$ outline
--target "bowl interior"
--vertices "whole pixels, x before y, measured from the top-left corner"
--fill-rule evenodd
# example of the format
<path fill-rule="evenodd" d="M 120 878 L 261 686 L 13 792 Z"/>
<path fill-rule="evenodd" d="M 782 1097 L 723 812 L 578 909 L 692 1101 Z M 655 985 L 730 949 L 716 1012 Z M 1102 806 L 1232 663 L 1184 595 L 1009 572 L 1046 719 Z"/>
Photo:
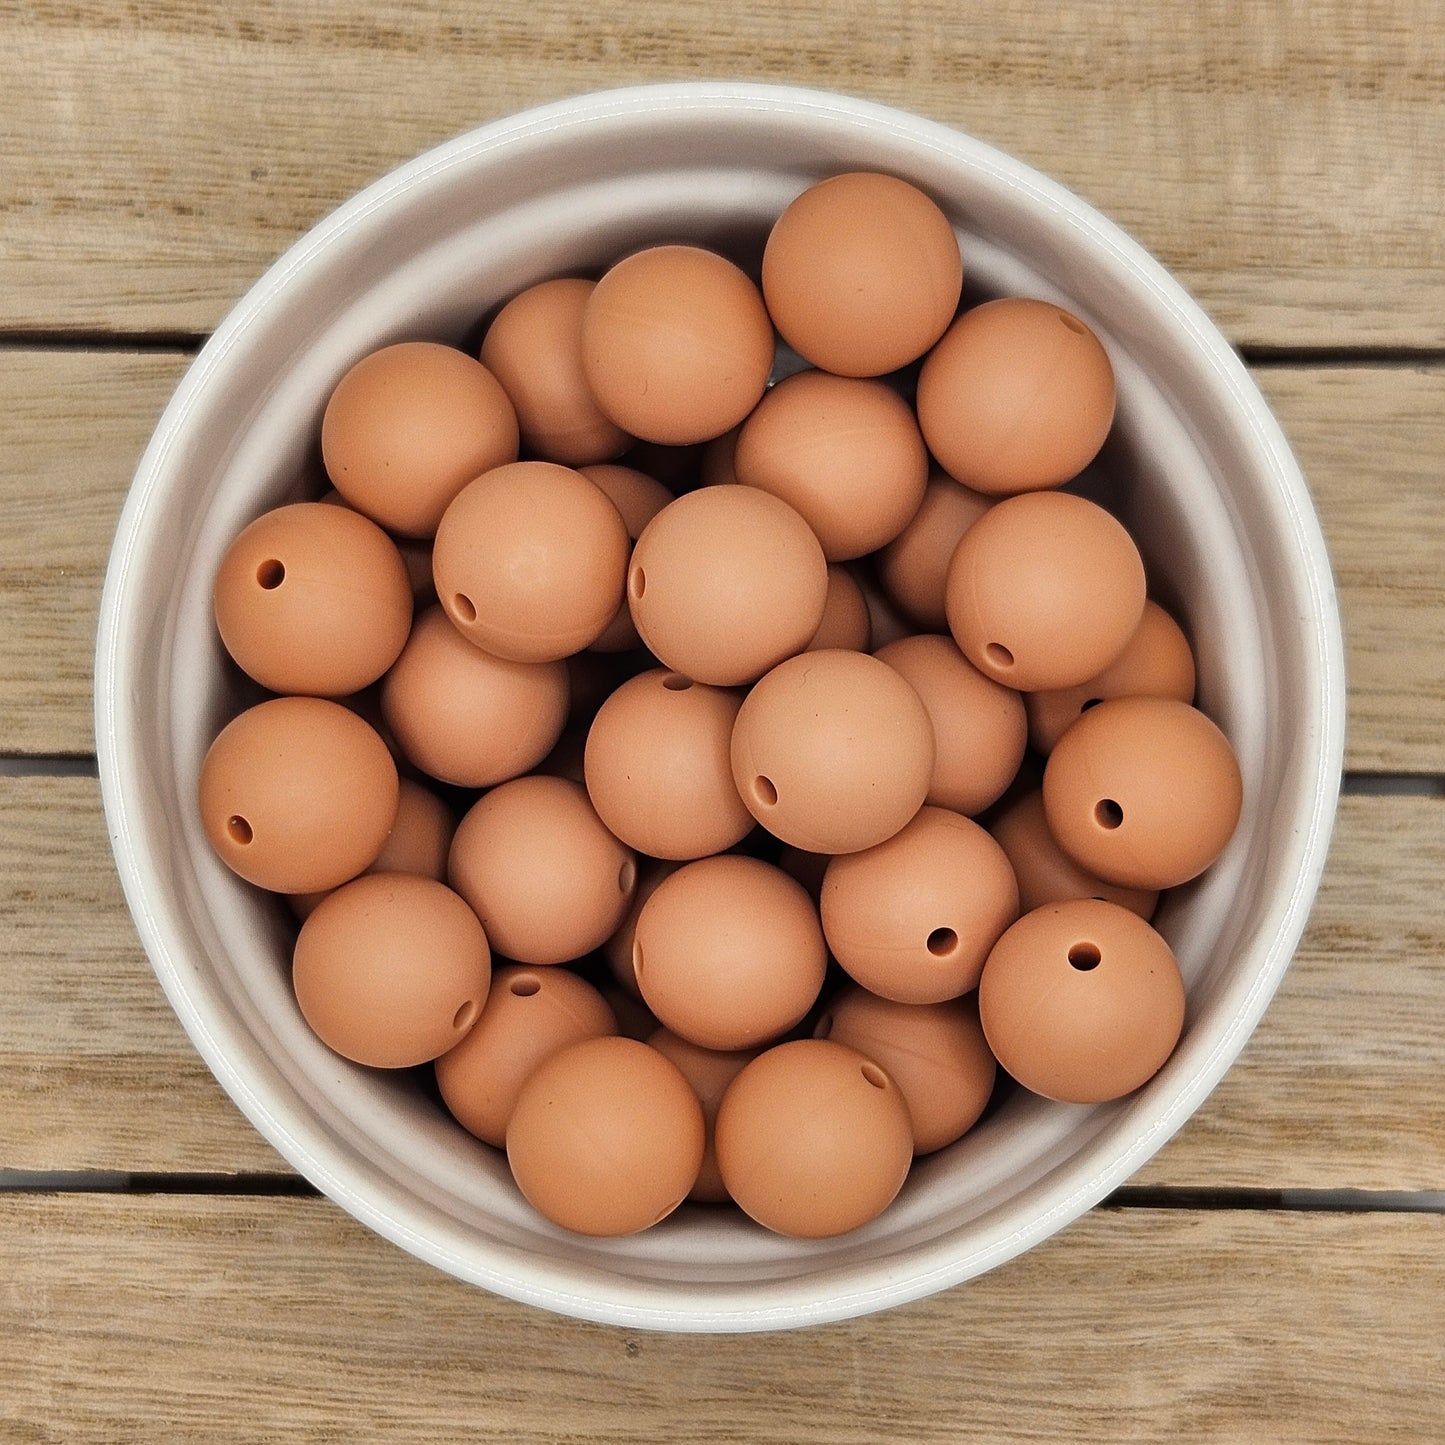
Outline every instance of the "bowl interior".
<path fill-rule="evenodd" d="M 1241 366 L 1178 286 L 1113 227 L 1038 175 L 964 136 L 876 106 L 777 88 L 702 85 L 646 88 L 566 102 L 460 138 L 372 187 L 297 244 L 228 318 L 182 383 L 142 463 L 117 538 L 103 609 L 97 688 L 102 775 L 118 860 L 143 939 L 178 1014 L 223 1085 L 292 1163 L 371 1226 L 440 1266 L 508 1295 L 589 1317 L 670 1328 L 757 1328 L 851 1315 L 926 1293 L 1000 1263 L 1078 1214 L 1141 1164 L 1184 1120 L 1238 1052 L 1287 965 L 1316 884 L 1338 783 L 1342 698 L 1337 617 L 1319 530 L 1288 450 Z M 1190 994 L 1184 1040 L 1164 1070 L 1139 1094 L 1105 1107 L 1064 1107 L 1018 1093 L 962 1142 L 916 1165 L 898 1202 L 872 1225 L 836 1241 L 800 1242 L 769 1235 L 730 1211 L 691 1206 L 639 1237 L 591 1242 L 548 1226 L 514 1192 L 503 1158 L 456 1127 L 415 1082 L 350 1066 L 315 1040 L 299 1016 L 289 984 L 290 927 L 283 909 L 242 884 L 213 857 L 194 802 L 200 761 L 215 732 L 252 697 L 237 681 L 212 626 L 209 588 L 222 552 L 243 525 L 267 507 L 320 491 L 319 424 L 329 389 L 357 356 L 395 339 L 471 337 L 481 316 L 527 284 L 554 274 L 596 273 L 632 246 L 677 238 L 715 245 L 755 267 L 769 224 L 796 192 L 827 173 L 872 167 L 919 183 L 944 205 L 962 236 L 969 297 L 1018 293 L 1051 298 L 1084 316 L 1106 344 L 1119 376 L 1119 420 L 1103 454 L 1078 485 L 1120 514 L 1142 547 L 1153 594 L 1180 617 L 1197 651 L 1201 704 L 1231 737 L 1245 777 L 1245 815 L 1224 857 L 1199 881 L 1170 895 L 1156 922 L 1178 954 Z"/>

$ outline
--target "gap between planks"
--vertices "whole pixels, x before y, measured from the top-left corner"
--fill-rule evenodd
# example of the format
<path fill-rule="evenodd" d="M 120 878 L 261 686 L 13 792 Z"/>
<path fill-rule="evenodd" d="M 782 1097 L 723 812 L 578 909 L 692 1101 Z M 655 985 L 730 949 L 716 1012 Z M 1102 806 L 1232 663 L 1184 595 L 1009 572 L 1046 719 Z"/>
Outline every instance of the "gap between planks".
<path fill-rule="evenodd" d="M 1103 1199 L 1097 1209 L 1167 1209 L 1278 1212 L 1445 1214 L 1445 1190 L 1211 1188 L 1207 1187 L 1124 1185 Z M 0 1170 L 0 1194 L 122 1194 L 146 1196 L 206 1194 L 257 1197 L 319 1197 L 321 1191 L 301 1175 L 279 1172 L 68 1170 Z"/>
<path fill-rule="evenodd" d="M 1341 792 L 1343 796 L 1445 797 L 1445 775 L 1428 773 L 1390 772 L 1347 772 L 1342 777 Z M 98 766 L 94 754 L 15 754 L 0 756 L 0 777 L 30 778 L 37 777 L 98 777 Z"/>
<path fill-rule="evenodd" d="M 176 330 L 133 330 L 0 328 L 0 351 L 104 352 L 108 353 L 159 352 L 193 356 L 210 340 L 211 333 Z M 1235 345 L 1236 353 L 1247 366 L 1257 369 L 1366 366 L 1385 369 L 1445 366 L 1445 347 L 1398 345 L 1277 345 L 1241 342 Z"/>

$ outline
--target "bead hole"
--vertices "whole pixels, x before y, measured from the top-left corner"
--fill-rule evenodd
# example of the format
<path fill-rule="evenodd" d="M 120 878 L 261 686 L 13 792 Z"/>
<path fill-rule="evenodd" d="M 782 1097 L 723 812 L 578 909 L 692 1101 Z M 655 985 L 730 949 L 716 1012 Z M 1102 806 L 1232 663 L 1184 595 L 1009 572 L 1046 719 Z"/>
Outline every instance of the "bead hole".
<path fill-rule="evenodd" d="M 666 690 L 677 692 L 685 691 L 691 688 L 693 684 L 692 680 L 683 675 L 676 673 L 670 673 L 663 679 L 663 685 Z"/>
<path fill-rule="evenodd" d="M 1080 712 L 1081 715 L 1091 709 L 1099 705 L 1103 699 L 1099 698 L 1091 698 L 1081 703 Z"/>
<path fill-rule="evenodd" d="M 461 1005 L 454 1016 L 453 1023 L 454 1030 L 461 1031 L 469 1030 L 474 1024 L 480 1012 L 477 1002 L 473 1000 L 468 1000 Z"/>
<path fill-rule="evenodd" d="M 643 598 L 646 586 L 645 571 L 640 567 L 634 569 L 630 575 L 629 584 L 630 595 L 634 599 L 639 600 Z"/>
<path fill-rule="evenodd" d="M 630 858 L 623 862 L 619 870 L 618 879 L 619 890 L 625 894 L 631 892 L 636 882 L 637 870 L 635 861 Z"/>
<path fill-rule="evenodd" d="M 946 957 L 955 951 L 958 945 L 958 936 L 955 930 L 945 927 L 935 929 L 928 935 L 926 947 L 929 953 L 936 957 Z"/>
<path fill-rule="evenodd" d="M 860 1072 L 867 1083 L 873 1087 L 886 1090 L 888 1083 L 887 1077 L 878 1066 L 870 1062 L 862 1064 Z"/>
<path fill-rule="evenodd" d="M 998 643 L 988 643 L 984 649 L 986 658 L 997 667 L 1006 668 L 1013 666 L 1015 660 L 1011 651 L 1003 645 Z"/>
<path fill-rule="evenodd" d="M 238 814 L 229 818 L 226 825 L 227 832 L 232 840 L 239 845 L 249 845 L 253 840 L 253 830 L 247 819 Z"/>
<path fill-rule="evenodd" d="M 1065 327 L 1076 334 L 1083 335 L 1087 333 L 1087 328 L 1079 319 L 1066 312 L 1059 312 L 1059 319 Z"/>
<path fill-rule="evenodd" d="M 1068 951 L 1067 958 L 1072 967 L 1080 971 L 1089 971 L 1097 967 L 1101 961 L 1101 952 L 1097 945 L 1087 942 L 1074 944 Z"/>
<path fill-rule="evenodd" d="M 760 775 L 754 779 L 753 788 L 754 797 L 762 806 L 769 807 L 775 806 L 778 801 L 778 794 L 777 789 L 771 779 Z"/>
<path fill-rule="evenodd" d="M 514 996 L 526 998 L 534 996 L 540 992 L 541 986 L 540 982 L 534 975 L 526 974 L 515 978 L 510 982 L 509 990 Z"/>
<path fill-rule="evenodd" d="M 1123 809 L 1116 800 L 1106 798 L 1097 803 L 1094 812 L 1096 823 L 1102 828 L 1109 830 L 1117 829 L 1123 822 Z"/>
<path fill-rule="evenodd" d="M 265 590 L 273 590 L 281 585 L 285 578 L 286 573 L 284 565 L 279 559 L 271 558 L 260 563 L 256 572 L 256 579 L 259 586 Z"/>
<path fill-rule="evenodd" d="M 454 612 L 458 619 L 465 623 L 470 624 L 475 622 L 477 617 L 476 607 L 472 599 L 465 594 L 459 593 L 453 597 L 453 606 Z"/>

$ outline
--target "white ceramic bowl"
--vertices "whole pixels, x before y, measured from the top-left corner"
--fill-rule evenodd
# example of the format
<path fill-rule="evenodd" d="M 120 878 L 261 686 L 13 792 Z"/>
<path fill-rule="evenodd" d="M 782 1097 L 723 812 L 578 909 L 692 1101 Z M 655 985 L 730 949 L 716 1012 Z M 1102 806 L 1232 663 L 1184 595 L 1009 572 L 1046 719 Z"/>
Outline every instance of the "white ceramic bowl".
<path fill-rule="evenodd" d="M 1126 1179 L 1189 1117 L 1239 1053 L 1277 986 L 1301 934 L 1324 861 L 1341 773 L 1344 703 L 1341 632 L 1327 555 L 1306 487 L 1280 430 L 1239 360 L 1189 296 L 1140 247 L 1081 201 L 1021 163 L 946 127 L 856 99 L 779 87 L 707 83 L 634 88 L 554 104 L 458 137 L 372 185 L 301 239 L 229 314 L 182 381 L 142 459 L 120 521 L 103 596 L 96 673 L 96 734 L 107 819 L 128 901 L 161 984 L 200 1053 L 237 1104 L 292 1165 L 364 1223 L 438 1267 L 504 1295 L 585 1318 L 673 1330 L 765 1330 L 854 1316 L 936 1292 L 999 1265 L 1065 1225 Z M 1200 703 L 1231 737 L 1245 775 L 1245 813 L 1225 856 L 1199 881 L 1170 895 L 1156 922 L 1176 950 L 1189 987 L 1186 1029 L 1174 1057 L 1139 1094 L 1101 1107 L 1070 1107 L 1019 1094 L 957 1145 L 917 1164 L 897 1202 L 872 1224 L 840 1239 L 803 1243 L 768 1234 L 732 1212 L 689 1207 L 642 1235 L 601 1242 L 568 1235 L 535 1216 L 512 1187 L 504 1160 L 453 1125 L 412 1083 L 347 1065 L 310 1035 L 292 1000 L 285 912 L 231 876 L 206 846 L 195 801 L 199 763 L 212 737 L 240 705 L 211 619 L 210 583 L 224 548 L 247 520 L 318 479 L 318 426 L 331 386 L 361 353 L 400 338 L 458 339 L 497 301 L 550 274 L 593 268 L 648 240 L 695 239 L 756 262 L 769 223 L 806 184 L 843 169 L 882 169 L 915 181 L 947 208 L 962 237 L 969 294 L 1025 294 L 1052 298 L 1082 315 L 1105 341 L 1119 376 L 1118 425 L 1085 485 L 1124 518 L 1143 548 L 1153 593 L 1182 618 L 1198 652 Z"/>

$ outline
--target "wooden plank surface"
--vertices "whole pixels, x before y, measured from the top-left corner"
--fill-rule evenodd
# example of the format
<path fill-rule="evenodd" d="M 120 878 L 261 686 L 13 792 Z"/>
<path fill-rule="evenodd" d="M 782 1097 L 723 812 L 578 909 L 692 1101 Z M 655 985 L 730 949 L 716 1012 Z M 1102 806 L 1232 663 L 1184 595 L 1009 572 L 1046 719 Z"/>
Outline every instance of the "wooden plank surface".
<path fill-rule="evenodd" d="M 895 103 L 973 133 L 1044 169 L 1113 216 L 1180 275 L 1239 343 L 1285 345 L 1440 346 L 1445 340 L 1445 233 L 1439 225 L 1439 178 L 1445 158 L 1445 86 L 1438 0 L 1216 0 L 1183 8 L 1139 0 L 1038 7 L 1027 0 L 842 0 L 745 0 L 718 9 L 672 0 L 601 9 L 572 0 L 448 0 L 424 7 L 318 0 L 203 6 L 99 0 L 42 0 L 0 11 L 0 94 L 7 96 L 0 154 L 0 330 L 211 328 L 253 278 L 301 232 L 369 179 L 458 131 L 541 101 L 625 83 L 727 76 L 824 87 Z"/>
<path fill-rule="evenodd" d="M 105 565 L 122 502 L 141 452 L 189 358 L 174 354 L 86 353 L 0 349 L 0 492 L 6 520 L 0 531 L 0 753 L 72 754 L 93 752 L 91 694 L 96 626 Z"/>
<path fill-rule="evenodd" d="M 440 1274 L 365 1231 L 326 1201 L 68 1196 L 0 1199 L 0 1434 L 34 1442 L 288 1440 L 578 1442 L 874 1445 L 874 1441 L 1105 1442 L 1436 1442 L 1445 1402 L 1445 1223 L 1440 1217 L 1115 1211 L 1093 1214 L 1020 1259 L 942 1295 L 880 1316 L 778 1336 L 668 1336 L 579 1323 L 500 1300 Z"/>
<path fill-rule="evenodd" d="M 1349 768 L 1445 773 L 1445 504 L 1445 368 L 1366 366 L 1263 368 L 1256 374 L 1296 448 L 1316 496 L 1338 577 L 1347 632 L 1350 691 Z M 75 754 L 93 748 L 90 685 L 99 590 L 115 521 L 140 452 L 188 359 L 180 355 L 0 349 L 0 489 L 9 522 L 0 532 L 0 753 Z"/>
<path fill-rule="evenodd" d="M 1438 881 L 1445 873 L 1445 801 L 1439 798 L 1346 798 L 1324 887 L 1301 951 L 1247 1051 L 1193 1120 L 1138 1177 L 1137 1183 L 1199 1187 L 1445 1189 L 1445 1104 L 1438 1086 L 1445 1025 L 1445 912 Z M 6 937 L 7 1006 L 0 1014 L 0 1165 L 37 1170 L 219 1171 L 283 1169 L 283 1163 L 226 1099 L 180 1030 L 138 946 L 111 864 L 95 783 L 87 778 L 0 778 L 0 929 Z"/>

